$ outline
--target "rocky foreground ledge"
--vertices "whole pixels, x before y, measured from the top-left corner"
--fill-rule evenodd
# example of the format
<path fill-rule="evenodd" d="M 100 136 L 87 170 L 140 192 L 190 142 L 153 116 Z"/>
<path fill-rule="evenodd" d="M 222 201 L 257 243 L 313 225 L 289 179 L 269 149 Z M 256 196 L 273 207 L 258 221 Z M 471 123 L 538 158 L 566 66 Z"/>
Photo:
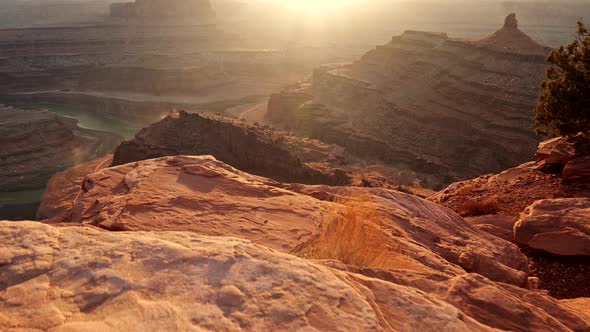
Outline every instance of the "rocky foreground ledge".
<path fill-rule="evenodd" d="M 529 257 L 532 275 L 540 278 L 540 287 L 549 290 L 553 296 L 564 298 L 573 298 L 583 296 L 590 296 L 590 223 L 590 136 L 581 134 L 570 138 L 557 138 L 541 143 L 536 154 L 536 160 L 505 171 L 495 175 L 487 175 L 467 181 L 455 183 L 439 193 L 429 198 L 433 202 L 446 206 L 456 211 L 477 228 L 518 244 Z"/>
<path fill-rule="evenodd" d="M 52 223 L 0 222 L 0 326 L 9 331 L 34 330 L 68 331 L 175 330 L 224 330 L 447 331 L 493 331 L 590 331 L 589 299 L 559 301 L 538 290 L 529 278 L 527 259 L 515 245 L 472 226 L 450 209 L 392 190 L 286 184 L 241 172 L 211 157 L 170 156 L 101 169 L 87 176 L 73 201 Z"/>

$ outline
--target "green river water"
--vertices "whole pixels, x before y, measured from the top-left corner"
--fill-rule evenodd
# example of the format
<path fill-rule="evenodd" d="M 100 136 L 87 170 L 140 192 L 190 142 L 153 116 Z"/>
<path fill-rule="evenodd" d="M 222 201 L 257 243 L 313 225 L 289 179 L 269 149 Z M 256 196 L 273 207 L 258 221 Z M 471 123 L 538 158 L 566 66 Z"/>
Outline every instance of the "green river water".
<path fill-rule="evenodd" d="M 60 115 L 78 120 L 78 125 L 82 128 L 101 131 L 114 133 L 127 139 L 131 138 L 140 128 L 133 127 L 129 124 L 115 119 L 100 116 L 95 114 L 77 111 L 67 106 L 45 103 L 4 103 L 16 108 L 36 110 L 41 109 L 46 109 Z M 7 219 L 14 215 L 23 215 L 22 209 L 35 209 L 34 206 L 38 205 L 44 191 L 44 187 L 36 190 L 32 190 L 15 192 L 0 192 L 0 219 Z M 35 211 L 24 212 L 24 216 L 30 218 L 34 217 Z"/>

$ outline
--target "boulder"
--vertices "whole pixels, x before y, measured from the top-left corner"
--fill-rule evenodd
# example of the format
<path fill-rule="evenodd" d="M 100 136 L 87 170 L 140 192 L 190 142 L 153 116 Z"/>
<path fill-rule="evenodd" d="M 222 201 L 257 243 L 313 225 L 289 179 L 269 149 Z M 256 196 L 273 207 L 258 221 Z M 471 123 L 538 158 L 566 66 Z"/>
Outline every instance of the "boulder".
<path fill-rule="evenodd" d="M 563 175 L 564 180 L 575 183 L 585 184 L 588 185 L 590 178 L 590 156 L 583 156 L 585 157 L 574 158 L 568 161 L 563 170 L 562 177 Z"/>
<path fill-rule="evenodd" d="M 545 199 L 563 198 L 590 197 L 590 191 L 588 187 L 590 175 L 590 140 L 586 135 L 580 134 L 570 138 L 560 137 L 541 142 L 535 155 L 536 161 L 529 162 L 494 175 L 485 175 L 471 180 L 454 183 L 439 193 L 430 197 L 429 200 L 447 206 L 459 213 L 468 202 L 496 202 L 499 214 L 517 218 L 523 210 L 537 201 Z"/>
<path fill-rule="evenodd" d="M 572 199 L 564 199 L 542 200 L 536 202 L 525 210 L 514 227 L 515 241 L 532 249 L 563 256 L 590 256 L 590 198 L 574 198 Z"/>
<path fill-rule="evenodd" d="M 473 217 L 469 217 L 465 218 L 466 222 L 475 226 L 480 225 L 493 225 L 498 227 L 504 229 L 512 231 L 516 220 L 514 217 L 505 215 L 493 214 L 495 215 L 486 215 Z"/>
<path fill-rule="evenodd" d="M 500 215 L 483 215 L 485 216 L 468 217 L 464 220 L 478 229 L 503 239 L 507 241 L 513 241 L 513 228 L 516 221 L 514 217 L 510 216 Z"/>
<path fill-rule="evenodd" d="M 142 161 L 100 170 L 86 177 L 82 192 L 75 201 L 72 210 L 61 220 L 55 219 L 51 222 L 75 222 L 89 224 L 113 231 L 189 231 L 209 236 L 223 235 L 248 239 L 261 245 L 311 258 L 340 260 L 349 265 L 384 269 L 403 266 L 409 270 L 439 272 L 450 278 L 468 271 L 483 274 L 491 279 L 522 286 L 526 286 L 528 264 L 525 257 L 516 246 L 501 239 L 477 230 L 452 211 L 410 195 L 391 190 L 284 184 L 242 172 L 210 157 L 176 156 Z"/>
<path fill-rule="evenodd" d="M 590 179 L 590 137 L 586 134 L 581 134 L 571 137 L 558 137 L 541 143 L 535 156 L 538 161 L 543 163 L 545 171 L 561 174 L 564 180 L 580 185 L 587 185 L 588 179 Z"/>
<path fill-rule="evenodd" d="M 497 213 L 508 217 L 504 223 L 495 216 L 486 216 L 467 220 L 480 230 L 490 233 L 506 240 L 514 240 L 515 227 L 511 230 L 506 227 L 518 220 L 524 210 L 540 201 L 568 198 L 588 199 L 590 195 L 587 180 L 569 180 L 562 174 L 564 165 L 548 164 L 543 158 L 557 161 L 569 158 L 567 149 L 560 148 L 558 154 L 553 146 L 563 140 L 559 138 L 540 145 L 537 161 L 530 162 L 495 175 L 485 175 L 475 179 L 452 184 L 448 188 L 428 198 L 433 202 L 441 204 L 459 212 L 463 211 L 466 204 L 474 202 L 495 202 L 498 208 Z M 586 286 L 587 272 L 590 268 L 590 259 L 583 257 L 569 258 L 553 255 L 547 255 L 547 251 L 556 249 L 547 247 L 541 250 L 523 250 L 529 259 L 530 276 L 538 279 L 538 287 L 549 292 L 555 298 L 573 298 L 583 296 L 590 296 L 590 288 Z M 558 221 L 550 225 L 547 234 L 537 233 L 539 229 L 525 228 L 519 231 L 527 236 L 517 241 L 526 247 L 528 242 L 535 237 L 537 245 L 542 238 L 545 246 L 559 246 L 560 253 L 571 245 L 567 242 L 575 238 L 582 241 L 587 236 L 575 227 L 562 225 Z M 560 219 L 561 212 L 553 211 L 548 217 Z M 542 217 L 541 212 L 533 218 Z M 528 217 L 528 212 L 521 217 Z M 584 246 L 579 243 L 575 246 Z"/>
<path fill-rule="evenodd" d="M 458 212 L 462 211 L 466 203 L 491 201 L 495 202 L 498 209 L 497 213 L 512 217 L 516 219 L 523 210 L 538 200 L 565 197 L 587 197 L 590 192 L 570 185 L 564 182 L 562 177 L 557 174 L 551 174 L 541 171 L 539 163 L 530 162 L 494 175 L 486 175 L 470 180 L 455 183 L 428 199 L 434 202 L 446 206 Z"/>
<path fill-rule="evenodd" d="M 565 165 L 569 160 L 573 159 L 576 155 L 576 151 L 573 143 L 566 140 L 562 137 L 557 137 L 540 143 L 537 151 L 535 155 L 535 158 L 540 161 L 544 161 L 549 164 L 554 164 Z"/>

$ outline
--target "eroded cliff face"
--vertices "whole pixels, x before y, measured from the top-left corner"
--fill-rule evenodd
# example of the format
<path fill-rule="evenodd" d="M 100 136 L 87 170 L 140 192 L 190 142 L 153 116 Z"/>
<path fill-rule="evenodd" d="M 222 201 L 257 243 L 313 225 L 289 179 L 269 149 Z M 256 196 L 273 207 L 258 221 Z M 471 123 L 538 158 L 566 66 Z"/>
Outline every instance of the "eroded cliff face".
<path fill-rule="evenodd" d="M 38 189 L 42 189 L 52 175 L 76 164 L 110 153 L 122 139 L 114 134 L 84 129 L 77 126 L 76 121 L 45 111 L 27 111 L 0 107 L 0 181 L 1 192 L 9 192 Z"/>
<path fill-rule="evenodd" d="M 244 171 L 272 178 L 279 181 L 318 184 L 331 184 L 338 185 L 350 183 L 349 176 L 340 170 L 324 170 L 311 163 L 304 162 L 311 155 L 316 155 L 310 160 L 319 161 L 335 161 L 339 158 L 343 160 L 342 152 L 335 147 L 326 146 L 315 151 L 298 146 L 284 135 L 270 130 L 240 122 L 211 115 L 205 116 L 180 112 L 172 115 L 142 130 L 131 140 L 122 143 L 114 152 L 113 165 L 122 165 L 130 162 L 160 157 L 186 154 L 195 155 L 212 155 L 219 159 Z"/>
<path fill-rule="evenodd" d="M 413 196 L 390 190 L 285 184 L 241 172 L 211 157 L 173 156 L 137 162 L 100 170 L 87 176 L 68 216 L 49 225 L 24 223 L 0 223 L 0 234 L 3 238 L 0 294 L 5 300 L 0 322 L 14 328 L 66 328 L 80 330 L 107 320 L 112 327 L 142 326 L 146 328 L 183 328 L 188 327 L 231 330 L 286 329 L 309 326 L 321 330 L 373 329 L 381 331 L 447 329 L 486 331 L 494 329 L 521 331 L 535 330 L 584 331 L 590 328 L 584 312 L 584 300 L 560 302 L 535 289 L 529 281 L 527 260 L 515 245 L 473 227 L 452 211 Z M 33 319 L 23 319 L 31 312 L 37 312 Z M 163 315 L 172 309 L 175 315 Z"/>
<path fill-rule="evenodd" d="M 421 175 L 425 185 L 439 188 L 456 180 L 470 178 L 486 173 L 497 172 L 524 162 L 534 153 L 538 138 L 534 135 L 532 115 L 545 69 L 544 54 L 537 52 L 523 54 L 515 49 L 454 40 L 443 34 L 407 31 L 390 42 L 371 51 L 353 64 L 341 66 L 326 66 L 315 70 L 311 87 L 292 88 L 274 96 L 268 110 L 268 120 L 278 126 L 345 146 L 352 152 L 375 158 L 397 166 L 412 169 Z M 293 97 L 303 90 L 310 96 L 306 102 Z"/>

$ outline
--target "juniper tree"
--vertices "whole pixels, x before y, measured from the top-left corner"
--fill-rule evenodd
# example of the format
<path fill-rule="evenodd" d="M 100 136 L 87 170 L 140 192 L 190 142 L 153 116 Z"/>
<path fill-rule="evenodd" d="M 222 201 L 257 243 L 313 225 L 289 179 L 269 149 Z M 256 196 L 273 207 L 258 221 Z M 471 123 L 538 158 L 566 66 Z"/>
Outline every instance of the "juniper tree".
<path fill-rule="evenodd" d="M 551 66 L 546 73 L 546 78 L 542 84 L 542 92 L 535 113 L 535 124 L 537 133 L 552 136 L 573 136 L 580 132 L 590 133 L 590 27 L 578 21 L 578 28 L 576 40 L 569 44 L 554 50 L 548 56 L 547 61 Z"/>

